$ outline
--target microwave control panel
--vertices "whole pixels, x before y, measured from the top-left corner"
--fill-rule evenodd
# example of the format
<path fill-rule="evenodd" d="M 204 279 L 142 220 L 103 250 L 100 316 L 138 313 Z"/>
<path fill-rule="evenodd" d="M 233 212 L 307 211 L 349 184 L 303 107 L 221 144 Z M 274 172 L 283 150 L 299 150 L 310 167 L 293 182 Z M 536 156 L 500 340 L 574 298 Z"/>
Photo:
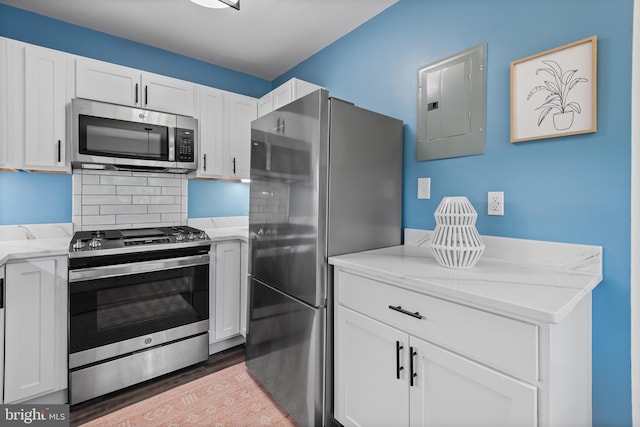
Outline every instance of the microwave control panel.
<path fill-rule="evenodd" d="M 195 144 L 194 131 L 189 129 L 176 128 L 176 133 L 175 137 L 176 145 L 176 161 L 181 162 L 195 162 Z"/>

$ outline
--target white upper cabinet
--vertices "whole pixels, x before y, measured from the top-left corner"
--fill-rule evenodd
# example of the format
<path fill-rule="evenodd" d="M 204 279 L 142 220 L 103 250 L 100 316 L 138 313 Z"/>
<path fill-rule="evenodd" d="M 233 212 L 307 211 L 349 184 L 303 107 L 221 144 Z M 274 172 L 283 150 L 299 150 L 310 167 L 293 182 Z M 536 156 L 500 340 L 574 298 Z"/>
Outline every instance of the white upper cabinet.
<path fill-rule="evenodd" d="M 248 179 L 250 176 L 251 125 L 251 122 L 257 118 L 257 99 L 233 93 L 227 93 L 228 109 L 229 155 L 230 164 L 229 165 L 229 178 Z"/>
<path fill-rule="evenodd" d="M 207 178 L 244 179 L 249 177 L 250 150 L 251 136 L 251 122 L 257 118 L 257 99 L 250 97 L 204 86 L 199 86 L 198 96 L 199 100 L 199 112 L 197 116 L 200 130 L 200 157 L 196 177 Z"/>
<path fill-rule="evenodd" d="M 225 151 L 223 135 L 223 105 L 224 91 L 209 87 L 199 86 L 199 110 L 198 119 L 199 129 L 200 157 L 198 161 L 198 168 L 196 175 L 203 178 L 224 178 L 224 159 L 226 155 Z"/>
<path fill-rule="evenodd" d="M 29 169 L 40 168 L 56 168 L 65 169 L 65 111 L 67 102 L 66 83 L 66 55 L 46 49 L 25 47 L 25 141 L 24 166 Z"/>
<path fill-rule="evenodd" d="M 66 115 L 66 106 L 70 99 L 67 82 L 67 55 L 57 51 L 17 42 L 7 42 L 8 64 L 7 96 L 8 104 L 8 139 L 11 143 L 7 153 L 11 168 L 55 172 L 70 172 L 67 160 Z"/>
<path fill-rule="evenodd" d="M 161 111 L 190 116 L 194 116 L 194 93 L 195 85 L 189 82 L 173 78 L 100 61 L 83 58 L 77 58 L 76 63 L 76 97 L 97 100 L 116 104 L 132 106 L 152 110 Z"/>
<path fill-rule="evenodd" d="M 139 87 L 141 82 L 140 77 L 140 71 L 109 63 L 81 58 L 76 59 L 76 96 L 82 98 L 97 100 L 122 105 L 139 106 L 140 94 Z"/>
<path fill-rule="evenodd" d="M 292 78 L 286 82 L 262 97 L 258 101 L 258 118 L 285 105 L 310 93 L 323 87 L 295 78 Z"/>

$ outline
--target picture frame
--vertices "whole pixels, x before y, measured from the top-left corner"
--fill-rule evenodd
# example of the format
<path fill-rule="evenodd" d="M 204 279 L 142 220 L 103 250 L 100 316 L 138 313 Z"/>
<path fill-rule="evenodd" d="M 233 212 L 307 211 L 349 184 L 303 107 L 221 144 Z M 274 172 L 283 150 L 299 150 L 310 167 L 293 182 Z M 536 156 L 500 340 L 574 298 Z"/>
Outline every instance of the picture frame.
<path fill-rule="evenodd" d="M 596 35 L 511 62 L 510 67 L 510 137 L 511 143 L 595 132 L 597 128 L 597 104 L 596 100 L 597 78 L 597 36 Z"/>

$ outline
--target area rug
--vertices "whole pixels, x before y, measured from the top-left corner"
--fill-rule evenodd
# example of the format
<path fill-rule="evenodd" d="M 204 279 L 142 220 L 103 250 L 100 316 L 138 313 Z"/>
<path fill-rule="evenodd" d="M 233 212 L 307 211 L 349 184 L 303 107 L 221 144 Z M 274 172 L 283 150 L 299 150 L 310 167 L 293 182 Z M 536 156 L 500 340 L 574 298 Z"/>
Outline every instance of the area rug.
<path fill-rule="evenodd" d="M 84 424 L 81 427 L 146 427 L 161 426 L 166 427 L 199 426 L 205 427 L 296 426 L 295 422 L 282 408 L 278 406 L 252 377 L 248 372 L 245 363 L 238 364 L 172 389 Z"/>

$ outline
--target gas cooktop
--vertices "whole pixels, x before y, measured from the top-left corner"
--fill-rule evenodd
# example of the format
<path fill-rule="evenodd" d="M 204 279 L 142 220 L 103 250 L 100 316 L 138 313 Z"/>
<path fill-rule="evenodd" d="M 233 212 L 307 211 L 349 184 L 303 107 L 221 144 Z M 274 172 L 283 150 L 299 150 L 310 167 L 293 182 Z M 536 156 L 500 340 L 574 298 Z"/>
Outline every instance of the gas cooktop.
<path fill-rule="evenodd" d="M 192 246 L 205 246 L 211 243 L 209 237 L 204 231 L 188 226 L 172 226 L 168 227 L 160 227 L 129 229 L 81 231 L 74 233 L 69 248 L 69 257 L 92 256 L 153 250 L 169 250 Z"/>

